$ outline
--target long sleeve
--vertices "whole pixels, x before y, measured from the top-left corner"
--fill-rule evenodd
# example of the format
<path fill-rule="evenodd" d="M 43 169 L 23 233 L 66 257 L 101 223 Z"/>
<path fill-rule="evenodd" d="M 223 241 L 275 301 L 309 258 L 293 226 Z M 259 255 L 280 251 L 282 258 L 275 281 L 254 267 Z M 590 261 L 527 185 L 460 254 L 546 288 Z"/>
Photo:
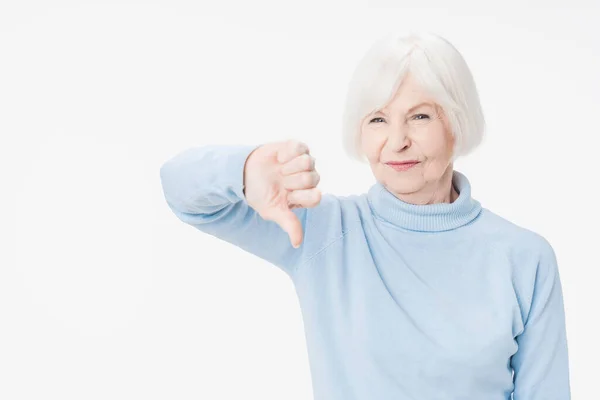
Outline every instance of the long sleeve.
<path fill-rule="evenodd" d="M 291 275 L 302 256 L 304 243 L 297 250 L 292 246 L 286 233 L 274 222 L 265 220 L 246 203 L 243 191 L 243 175 L 245 163 L 249 155 L 258 146 L 244 145 L 210 145 L 186 149 L 164 163 L 160 170 L 161 183 L 167 204 L 180 220 L 206 233 L 235 245 L 279 267 Z M 297 208 L 292 211 L 297 215 L 305 230 L 306 208 Z"/>
<path fill-rule="evenodd" d="M 549 243 L 544 240 L 544 249 L 538 264 L 532 300 L 527 319 L 522 333 L 517 336 L 518 349 L 511 359 L 511 363 L 514 373 L 514 385 L 513 400 L 570 400 L 570 386 L 568 352 L 562 289 L 555 253 Z"/>

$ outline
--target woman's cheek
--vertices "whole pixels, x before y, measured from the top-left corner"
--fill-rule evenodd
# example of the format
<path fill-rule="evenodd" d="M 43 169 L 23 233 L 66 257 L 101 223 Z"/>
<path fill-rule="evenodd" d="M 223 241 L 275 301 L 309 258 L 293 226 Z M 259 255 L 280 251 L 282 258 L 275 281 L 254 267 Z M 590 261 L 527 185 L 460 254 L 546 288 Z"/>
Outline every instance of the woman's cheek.
<path fill-rule="evenodd" d="M 367 138 L 363 139 L 362 144 L 364 150 L 366 154 L 369 161 L 374 163 L 379 161 L 380 153 L 379 155 L 381 146 L 379 144 L 375 135 L 372 135 Z"/>

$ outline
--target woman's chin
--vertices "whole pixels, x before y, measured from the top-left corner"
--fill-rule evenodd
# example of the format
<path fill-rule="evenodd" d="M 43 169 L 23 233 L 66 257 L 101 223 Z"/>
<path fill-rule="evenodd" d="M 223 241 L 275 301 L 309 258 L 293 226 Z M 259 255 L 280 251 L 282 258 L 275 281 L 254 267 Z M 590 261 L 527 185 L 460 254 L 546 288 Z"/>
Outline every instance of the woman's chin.
<path fill-rule="evenodd" d="M 409 195 L 419 191 L 423 188 L 423 182 L 421 178 L 412 179 L 405 177 L 406 178 L 386 179 L 385 185 L 389 191 L 395 194 L 400 195 Z"/>

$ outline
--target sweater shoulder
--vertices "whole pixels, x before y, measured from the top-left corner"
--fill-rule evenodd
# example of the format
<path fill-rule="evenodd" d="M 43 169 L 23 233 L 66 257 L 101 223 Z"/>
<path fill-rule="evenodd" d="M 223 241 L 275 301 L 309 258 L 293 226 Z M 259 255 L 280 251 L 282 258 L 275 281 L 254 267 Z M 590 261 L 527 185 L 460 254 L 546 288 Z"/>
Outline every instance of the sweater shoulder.
<path fill-rule="evenodd" d="M 305 225 L 305 229 L 307 250 L 307 260 L 342 238 L 351 231 L 362 228 L 362 214 L 364 199 L 364 195 L 337 195 L 330 193 L 323 193 L 320 202 L 318 206 L 307 209 Z"/>
<path fill-rule="evenodd" d="M 536 254 L 544 254 L 553 253 L 553 249 L 547 238 L 540 233 L 522 225 L 516 223 L 484 207 L 479 219 L 479 227 L 481 236 L 485 241 L 489 240 L 498 243 L 503 243 L 513 249 Z"/>
<path fill-rule="evenodd" d="M 364 195 L 337 195 L 330 193 L 324 193 L 318 206 L 308 209 L 307 222 L 312 229 L 321 231 L 327 230 L 337 235 L 342 234 L 360 225 L 361 217 L 361 205 L 364 201 Z"/>

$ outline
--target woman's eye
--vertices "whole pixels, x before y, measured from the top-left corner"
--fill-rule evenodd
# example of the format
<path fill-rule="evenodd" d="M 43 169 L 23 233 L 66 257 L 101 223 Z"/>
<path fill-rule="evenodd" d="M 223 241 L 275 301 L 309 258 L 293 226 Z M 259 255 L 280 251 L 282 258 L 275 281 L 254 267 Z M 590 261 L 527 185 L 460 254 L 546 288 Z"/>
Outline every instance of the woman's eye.
<path fill-rule="evenodd" d="M 370 120 L 370 123 L 375 122 L 384 122 L 384 119 L 380 117 L 375 117 L 377 118 L 372 118 L 374 119 Z"/>
<path fill-rule="evenodd" d="M 412 118 L 419 120 L 425 119 L 429 119 L 429 116 L 426 114 L 417 114 Z"/>

